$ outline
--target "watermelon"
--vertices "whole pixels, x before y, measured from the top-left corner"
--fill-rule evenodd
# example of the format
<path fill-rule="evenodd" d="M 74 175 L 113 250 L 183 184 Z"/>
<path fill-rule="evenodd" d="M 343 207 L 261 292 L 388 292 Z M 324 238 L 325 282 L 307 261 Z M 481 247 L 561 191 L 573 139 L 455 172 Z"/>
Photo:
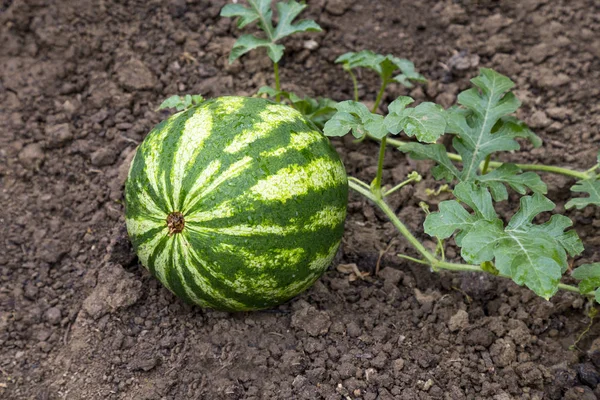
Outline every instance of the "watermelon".
<path fill-rule="evenodd" d="M 174 115 L 157 125 L 138 148 L 130 168 L 125 190 L 127 230 L 140 261 L 163 285 L 183 300 L 205 307 L 231 311 L 254 310 L 268 308 L 289 300 L 312 285 L 328 267 L 340 244 L 346 212 L 348 185 L 344 165 L 326 137 L 298 112 L 290 107 L 259 98 L 220 97 Z"/>

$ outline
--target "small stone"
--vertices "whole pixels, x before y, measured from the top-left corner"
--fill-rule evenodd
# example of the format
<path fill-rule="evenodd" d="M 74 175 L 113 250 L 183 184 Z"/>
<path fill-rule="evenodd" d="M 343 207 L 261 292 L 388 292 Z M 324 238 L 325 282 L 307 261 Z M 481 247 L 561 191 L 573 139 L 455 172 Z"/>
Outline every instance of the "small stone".
<path fill-rule="evenodd" d="M 557 49 L 549 46 L 545 43 L 541 43 L 530 49 L 528 53 L 531 59 L 534 63 L 539 64 L 557 52 Z"/>
<path fill-rule="evenodd" d="M 509 339 L 502 339 L 502 338 L 495 341 L 492 345 L 490 349 L 490 354 L 496 366 L 501 367 L 505 367 L 509 365 L 516 360 L 516 347 L 513 341 Z"/>
<path fill-rule="evenodd" d="M 433 292 L 423 293 L 418 289 L 415 288 L 414 291 L 417 302 L 422 305 L 429 304 L 431 304 L 437 300 L 441 297 L 440 293 L 436 291 Z"/>
<path fill-rule="evenodd" d="M 384 280 L 386 286 L 388 285 L 392 286 L 396 286 L 401 280 L 404 275 L 403 272 L 394 268 L 388 267 L 383 269 L 379 272 L 379 276 Z"/>
<path fill-rule="evenodd" d="M 599 350 L 595 350 L 589 354 L 590 361 L 597 367 L 595 368 L 600 368 L 600 352 Z"/>
<path fill-rule="evenodd" d="M 129 363 L 129 368 L 133 371 L 150 371 L 158 365 L 158 358 L 153 356 L 145 356 L 144 354 L 140 354 Z"/>
<path fill-rule="evenodd" d="M 36 335 L 37 340 L 41 342 L 46 341 L 51 335 L 51 331 L 49 330 L 41 329 L 43 330 L 39 330 Z"/>
<path fill-rule="evenodd" d="M 47 310 L 45 314 L 45 318 L 49 323 L 53 325 L 58 325 L 56 324 L 60 323 L 62 317 L 60 309 L 56 307 L 52 307 Z"/>
<path fill-rule="evenodd" d="M 303 45 L 304 48 L 310 50 L 316 50 L 319 46 L 318 42 L 314 40 L 311 39 L 304 42 Z"/>
<path fill-rule="evenodd" d="M 115 162 L 118 155 L 113 149 L 107 147 L 101 148 L 94 152 L 91 156 L 91 161 L 92 165 L 100 167 L 105 166 L 111 165 Z"/>
<path fill-rule="evenodd" d="M 600 376 L 592 364 L 588 363 L 583 364 L 578 364 L 575 368 L 577 372 L 577 376 L 582 383 L 588 386 L 593 389 L 600 383 Z"/>
<path fill-rule="evenodd" d="M 450 319 L 448 323 L 449 330 L 452 332 L 456 332 L 457 331 L 462 330 L 469 326 L 469 316 L 467 312 L 463 310 L 458 310 Z"/>
<path fill-rule="evenodd" d="M 70 128 L 69 124 L 65 123 L 46 127 L 45 132 L 48 142 L 48 147 L 53 148 L 60 148 L 73 139 L 73 135 Z"/>
<path fill-rule="evenodd" d="M 597 400 L 597 398 L 593 391 L 587 387 L 573 387 L 565 392 L 563 399 L 566 400 Z"/>
<path fill-rule="evenodd" d="M 347 324 L 346 328 L 346 332 L 349 337 L 358 337 L 362 334 L 362 330 L 358 323 L 354 321 L 352 321 Z"/>
<path fill-rule="evenodd" d="M 539 111 L 534 112 L 534 114 L 530 117 L 529 122 L 530 127 L 535 128 L 544 128 L 550 125 L 552 122 L 543 111 L 539 110 Z"/>
<path fill-rule="evenodd" d="M 108 313 L 119 309 L 123 309 L 131 306 L 137 302 L 141 296 L 141 282 L 135 278 L 133 274 L 126 272 L 120 265 L 109 263 L 99 271 L 98 278 L 98 284 L 92 292 L 84 301 L 82 307 L 93 319 L 98 319 Z"/>
<path fill-rule="evenodd" d="M 149 90 L 155 88 L 158 82 L 153 72 L 139 59 L 132 58 L 118 68 L 117 74 L 118 80 L 122 87 L 128 90 L 134 91 L 141 90 Z"/>
<path fill-rule="evenodd" d="M 30 300 L 35 300 L 39 291 L 38 287 L 30 283 L 29 282 L 26 286 L 25 284 L 24 293 L 24 297 Z"/>
<path fill-rule="evenodd" d="M 486 348 L 490 346 L 493 342 L 496 336 L 488 329 L 486 328 L 477 328 L 470 332 L 469 333 L 466 339 L 466 342 L 471 345 L 477 345 L 482 346 Z"/>
<path fill-rule="evenodd" d="M 549 88 L 556 88 L 565 85 L 571 81 L 570 77 L 562 72 L 557 74 L 552 70 L 548 68 L 538 68 L 536 75 L 536 79 L 537 83 L 540 87 Z"/>
<path fill-rule="evenodd" d="M 562 107 L 551 107 L 546 110 L 546 112 L 551 118 L 562 121 L 566 119 L 571 113 L 571 112 L 568 108 Z"/>
<path fill-rule="evenodd" d="M 32 170 L 36 170 L 40 167 L 44 160 L 45 156 L 42 147 L 37 143 L 32 143 L 25 146 L 18 154 L 18 158 L 21 164 L 26 168 Z"/>
<path fill-rule="evenodd" d="M 397 358 L 399 359 L 394 360 L 393 365 L 393 371 L 396 373 L 400 372 L 404 367 L 405 363 L 405 361 L 401 358 Z"/>
<path fill-rule="evenodd" d="M 329 13 L 333 15 L 339 16 L 342 15 L 350 8 L 351 2 L 347 2 L 343 0 L 328 0 L 326 5 L 325 6 L 325 10 Z"/>
<path fill-rule="evenodd" d="M 59 262 L 67 252 L 67 249 L 62 241 L 55 239 L 45 239 L 38 248 L 37 255 L 41 260 L 50 264 L 55 264 Z"/>
<path fill-rule="evenodd" d="M 314 336 L 324 335 L 328 332 L 331 325 L 331 321 L 329 316 L 326 312 L 320 311 L 310 305 L 309 307 L 303 308 L 297 311 L 292 315 L 291 322 L 292 327 L 306 331 L 309 335 Z"/>

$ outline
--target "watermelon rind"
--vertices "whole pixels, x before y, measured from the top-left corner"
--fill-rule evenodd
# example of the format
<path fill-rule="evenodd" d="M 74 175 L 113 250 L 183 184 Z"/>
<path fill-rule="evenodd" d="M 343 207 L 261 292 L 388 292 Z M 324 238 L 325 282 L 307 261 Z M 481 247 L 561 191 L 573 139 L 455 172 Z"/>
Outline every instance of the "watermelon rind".
<path fill-rule="evenodd" d="M 140 261 L 165 287 L 187 302 L 219 310 L 238 311 L 264 309 L 283 303 L 311 286 L 329 266 L 341 242 L 346 212 L 348 185 L 343 164 L 326 137 L 294 109 L 265 99 L 230 96 L 213 99 L 174 115 L 157 125 L 138 148 L 130 168 L 125 190 L 127 230 Z"/>

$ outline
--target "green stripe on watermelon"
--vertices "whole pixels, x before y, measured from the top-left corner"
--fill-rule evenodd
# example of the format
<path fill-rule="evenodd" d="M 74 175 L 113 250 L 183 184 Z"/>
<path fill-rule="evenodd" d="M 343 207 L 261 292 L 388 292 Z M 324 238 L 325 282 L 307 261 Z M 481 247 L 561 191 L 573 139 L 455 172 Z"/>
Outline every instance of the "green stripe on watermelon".
<path fill-rule="evenodd" d="M 287 300 L 308 287 L 324 272 L 338 248 L 343 232 L 348 187 L 343 165 L 327 139 L 295 110 L 266 100 L 235 97 L 225 97 L 206 102 L 200 106 L 175 115 L 157 126 L 140 146 L 132 164 L 126 186 L 126 217 L 128 230 L 141 262 L 169 289 L 184 300 L 204 306 L 227 310 L 249 310 L 270 307 Z M 167 216 L 180 214 L 185 221 L 180 230 L 166 227 Z"/>

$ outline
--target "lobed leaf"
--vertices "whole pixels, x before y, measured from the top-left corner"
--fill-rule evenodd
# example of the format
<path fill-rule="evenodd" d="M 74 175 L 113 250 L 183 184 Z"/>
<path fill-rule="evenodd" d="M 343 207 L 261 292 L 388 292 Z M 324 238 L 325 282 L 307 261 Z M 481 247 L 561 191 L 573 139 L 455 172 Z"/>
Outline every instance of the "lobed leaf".
<path fill-rule="evenodd" d="M 168 98 L 161 103 L 157 109 L 158 110 L 166 109 L 171 108 L 175 108 L 178 112 L 200 104 L 204 101 L 203 95 L 194 95 L 186 94 L 185 96 L 173 95 Z"/>
<path fill-rule="evenodd" d="M 231 63 L 243 55 L 252 50 L 262 47 L 266 48 L 269 58 L 274 62 L 278 62 L 283 55 L 285 47 L 282 45 L 273 43 L 272 40 L 260 38 L 250 34 L 246 34 L 238 38 L 230 52 L 229 61 Z"/>
<path fill-rule="evenodd" d="M 446 123 L 444 110 L 439 106 L 433 103 L 426 102 L 421 104 L 414 108 L 406 108 L 406 106 L 414 101 L 411 97 L 401 96 L 390 104 L 388 108 L 389 112 L 384 121 L 386 127 L 391 134 L 397 134 L 403 130 L 409 136 L 416 136 L 419 141 L 428 143 L 432 143 L 436 142 L 438 138 L 444 134 Z"/>
<path fill-rule="evenodd" d="M 384 117 L 378 114 L 371 113 L 363 103 L 352 101 L 345 101 L 339 103 L 335 106 L 338 111 L 324 126 L 324 133 L 328 136 L 343 136 L 351 131 L 356 138 L 363 138 L 367 133 L 377 138 L 383 138 L 388 132 L 384 124 Z"/>
<path fill-rule="evenodd" d="M 579 288 L 581 293 L 587 293 L 594 292 L 595 296 L 597 302 L 600 302 L 600 263 L 592 263 L 590 264 L 584 264 L 573 270 L 571 276 L 579 281 Z"/>
<path fill-rule="evenodd" d="M 238 4 L 229 4 L 223 7 L 220 16 L 238 18 L 237 23 L 238 28 L 242 28 L 256 21 L 260 29 L 264 32 L 266 37 L 262 38 L 252 35 L 242 35 L 235 43 L 229 57 L 230 63 L 250 51 L 262 47 L 266 48 L 269 57 L 275 64 L 282 58 L 285 47 L 275 42 L 285 37 L 298 32 L 318 31 L 322 30 L 316 22 L 309 20 L 302 20 L 296 24 L 292 23 L 303 9 L 307 8 L 305 4 L 301 4 L 293 0 L 285 2 L 278 2 L 276 5 L 279 16 L 279 21 L 276 27 L 273 26 L 273 14 L 271 8 L 271 0 L 248 0 L 248 7 Z"/>
<path fill-rule="evenodd" d="M 432 169 L 432 173 L 435 179 L 444 179 L 448 181 L 451 181 L 460 176 L 460 173 L 449 158 L 445 147 L 440 144 L 432 144 L 426 145 L 419 143 L 409 142 L 402 145 L 398 149 L 409 154 L 413 159 L 422 160 L 428 159 L 436 161 L 438 165 L 437 165 Z"/>
<path fill-rule="evenodd" d="M 338 103 L 328 98 L 324 98 L 320 97 L 316 98 L 306 97 L 302 98 L 294 93 L 286 91 L 280 91 L 268 86 L 263 86 L 257 91 L 257 95 L 262 95 L 264 94 L 270 97 L 274 97 L 278 94 L 285 99 L 287 99 L 290 105 L 297 110 L 321 129 L 323 128 L 325 123 L 330 120 L 336 111 L 336 106 Z"/>
<path fill-rule="evenodd" d="M 546 194 L 547 190 L 546 186 L 536 173 L 530 172 L 523 173 L 514 165 L 506 164 L 481 176 L 480 167 L 486 158 L 495 152 L 517 150 L 520 146 L 515 138 L 525 138 L 537 147 L 541 145 L 541 140 L 521 121 L 510 115 L 519 107 L 520 103 L 509 90 L 515 85 L 510 79 L 490 69 L 480 70 L 480 75 L 472 80 L 474 87 L 459 94 L 458 99 L 459 106 L 452 107 L 444 112 L 429 103 L 423 103 L 422 113 L 417 106 L 413 112 L 425 117 L 430 125 L 429 135 L 415 135 L 420 142 L 433 142 L 441 136 L 441 127 L 445 126 L 444 131 L 455 135 L 452 144 L 462 158 L 462 171 L 454 166 L 447 156 L 443 155 L 440 147 L 400 146 L 400 151 L 409 151 L 413 156 L 432 159 L 439 164 L 434 171 L 434 178 L 479 183 L 489 189 L 495 201 L 508 200 L 507 186 L 524 195 L 529 189 L 534 193 Z M 404 114 L 396 115 L 390 113 L 394 116 L 389 117 L 388 126 L 392 132 L 400 128 Z M 410 135 L 413 131 L 409 128 L 404 130 Z"/>
<path fill-rule="evenodd" d="M 507 163 L 494 170 L 491 171 L 486 174 L 478 176 L 477 181 L 489 189 L 495 201 L 502 201 L 508 199 L 508 193 L 505 185 L 507 184 L 518 193 L 524 195 L 528 189 L 535 193 L 547 194 L 547 186 L 536 173 L 532 172 L 521 173 L 521 171 L 516 165 Z"/>
<path fill-rule="evenodd" d="M 600 182 L 594 178 L 591 179 L 583 180 L 576 183 L 576 184 L 569 189 L 573 192 L 581 192 L 589 194 L 589 197 L 585 197 L 575 198 L 570 200 L 566 203 L 565 208 L 568 209 L 575 207 L 579 209 L 585 208 L 586 206 L 591 205 L 600 206 Z"/>
<path fill-rule="evenodd" d="M 423 75 L 419 74 L 415 69 L 414 65 L 410 60 L 398 58 L 390 54 L 386 55 L 377 54 L 369 50 L 363 50 L 359 52 L 348 52 L 338 57 L 334 62 L 343 64 L 344 69 L 349 70 L 360 67 L 370 69 L 376 72 L 385 83 L 395 81 L 400 83 L 407 87 L 413 87 L 411 81 L 420 82 L 427 82 Z M 392 79 L 393 74 L 398 71 L 402 72 Z"/>
<path fill-rule="evenodd" d="M 512 278 L 517 284 L 526 286 L 542 297 L 549 298 L 557 291 L 561 276 L 568 267 L 567 254 L 574 255 L 579 254 L 584 248 L 574 231 L 564 231 L 573 224 L 567 217 L 555 215 L 546 224 L 533 224 L 533 219 L 539 214 L 553 209 L 555 204 L 539 193 L 521 198 L 520 208 L 505 226 L 493 208 L 492 197 L 487 188 L 468 182 L 460 182 L 453 191 L 459 201 L 448 201 L 441 203 L 439 211 L 426 216 L 425 232 L 444 240 L 456 232 L 456 242 L 461 248 L 461 255 L 468 263 L 481 264 L 495 261 L 495 267 L 501 275 Z M 473 214 L 461 211 L 460 201 L 472 208 Z"/>
<path fill-rule="evenodd" d="M 302 32 L 318 32 L 322 31 L 321 27 L 314 21 L 310 20 L 304 20 L 300 21 L 296 24 L 293 24 L 293 21 L 299 14 L 303 10 L 307 7 L 305 4 L 301 4 L 295 1 L 290 1 L 286 2 L 280 2 L 276 5 L 279 17 L 279 21 L 274 31 L 273 40 L 276 41 L 295 33 Z"/>

